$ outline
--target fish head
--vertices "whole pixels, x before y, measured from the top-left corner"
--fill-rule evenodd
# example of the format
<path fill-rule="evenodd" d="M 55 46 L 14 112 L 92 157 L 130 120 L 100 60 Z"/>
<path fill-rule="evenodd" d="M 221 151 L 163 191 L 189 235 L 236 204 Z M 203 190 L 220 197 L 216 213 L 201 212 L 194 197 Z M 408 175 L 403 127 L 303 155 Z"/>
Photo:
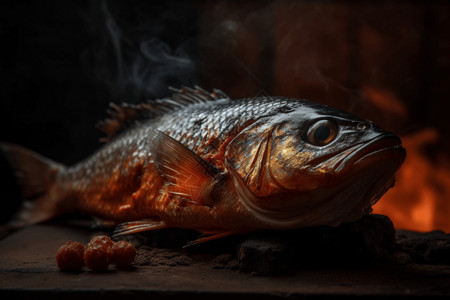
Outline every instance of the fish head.
<path fill-rule="evenodd" d="M 289 228 L 322 225 L 330 225 L 334 226 L 359 219 L 365 214 L 371 212 L 371 208 L 395 182 L 395 174 L 405 159 L 406 152 L 397 136 L 367 121 L 350 114 L 317 103 L 302 101 L 298 106 L 258 121 L 239 134 L 229 146 L 227 161 L 239 197 L 248 210 L 261 220 L 278 228 Z"/>

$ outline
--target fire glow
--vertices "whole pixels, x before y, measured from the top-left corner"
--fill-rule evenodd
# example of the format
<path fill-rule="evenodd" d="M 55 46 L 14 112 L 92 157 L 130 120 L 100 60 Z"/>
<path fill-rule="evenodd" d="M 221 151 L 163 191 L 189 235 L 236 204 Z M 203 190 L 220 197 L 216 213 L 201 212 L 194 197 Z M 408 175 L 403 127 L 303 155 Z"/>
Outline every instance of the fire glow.
<path fill-rule="evenodd" d="M 396 228 L 426 232 L 426 231 L 437 230 L 450 231 L 450 222 L 448 218 L 450 211 L 450 205 L 447 201 L 450 197 L 450 161 L 447 155 L 441 151 L 434 155 L 426 149 L 438 146 L 441 138 L 438 130 L 432 126 L 423 128 L 418 129 L 412 133 L 400 135 L 403 145 L 407 152 L 407 157 L 397 174 L 395 187 L 389 190 L 373 208 L 375 213 L 388 215 Z M 367 106 L 375 108 L 377 112 L 367 117 L 375 119 L 383 126 L 390 127 L 398 121 L 404 124 L 414 123 L 411 119 L 407 103 L 390 90 L 377 86 L 366 85 L 362 89 Z"/>
<path fill-rule="evenodd" d="M 426 128 L 414 134 L 402 137 L 403 144 L 407 151 L 407 157 L 403 165 L 397 174 L 397 179 L 395 187 L 388 192 L 374 207 L 374 213 L 384 214 L 390 217 L 396 228 L 420 231 L 428 231 L 438 229 L 450 232 L 450 223 L 448 219 L 449 209 L 447 198 L 448 200 L 450 196 L 450 172 L 448 159 L 445 156 L 429 158 L 424 151 L 427 146 L 438 143 L 439 137 L 437 130 L 430 128 Z"/>

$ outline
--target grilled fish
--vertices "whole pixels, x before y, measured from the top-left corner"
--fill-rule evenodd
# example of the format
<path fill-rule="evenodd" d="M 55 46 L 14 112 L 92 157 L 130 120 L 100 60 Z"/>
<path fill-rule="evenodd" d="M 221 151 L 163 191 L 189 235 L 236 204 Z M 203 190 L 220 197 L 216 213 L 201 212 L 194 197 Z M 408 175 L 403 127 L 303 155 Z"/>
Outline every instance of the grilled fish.
<path fill-rule="evenodd" d="M 136 105 L 124 104 L 111 106 L 108 119 L 99 123 L 99 128 L 105 132 L 107 144 L 87 159 L 73 166 L 64 166 L 16 145 L 1 142 L 1 148 L 15 170 L 26 202 L 10 224 L 18 227 L 44 221 L 63 213 L 77 211 L 94 216 L 106 222 L 117 225 L 116 234 L 125 234 L 172 227 L 196 230 L 206 235 L 195 242 L 202 242 L 229 235 L 265 229 L 277 230 L 324 225 L 336 226 L 342 223 L 356 220 L 371 212 L 371 207 L 394 184 L 396 172 L 404 161 L 406 153 L 399 138 L 367 121 L 324 105 L 304 100 L 279 97 L 261 97 L 233 100 L 218 89 L 211 93 L 196 87 L 176 89 L 171 97 Z"/>

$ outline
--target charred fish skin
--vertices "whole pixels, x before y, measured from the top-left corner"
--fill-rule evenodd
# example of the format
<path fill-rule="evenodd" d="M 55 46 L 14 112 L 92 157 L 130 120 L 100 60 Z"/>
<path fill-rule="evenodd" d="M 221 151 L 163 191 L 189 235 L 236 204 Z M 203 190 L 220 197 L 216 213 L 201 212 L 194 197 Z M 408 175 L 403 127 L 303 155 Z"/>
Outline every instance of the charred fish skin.
<path fill-rule="evenodd" d="M 110 118 L 100 123 L 100 127 L 107 135 L 108 144 L 85 160 L 71 167 L 62 166 L 17 146 L 2 143 L 2 148 L 16 170 L 28 169 L 21 181 L 24 188 L 24 198 L 32 199 L 13 222 L 18 226 L 45 220 L 66 211 L 76 210 L 115 223 L 124 223 L 116 232 L 123 234 L 168 227 L 175 227 L 199 230 L 212 236 L 198 241 L 203 241 L 235 233 L 264 229 L 282 229 L 321 225 L 336 225 L 361 218 L 393 183 L 395 174 L 405 158 L 405 152 L 396 136 L 350 114 L 316 103 L 305 100 L 280 97 L 262 97 L 233 100 L 217 89 L 210 93 L 198 87 L 177 89 L 170 98 L 134 105 L 111 105 Z M 38 197 L 29 191 L 32 185 L 42 191 Z M 39 176 L 47 180 L 36 181 Z"/>

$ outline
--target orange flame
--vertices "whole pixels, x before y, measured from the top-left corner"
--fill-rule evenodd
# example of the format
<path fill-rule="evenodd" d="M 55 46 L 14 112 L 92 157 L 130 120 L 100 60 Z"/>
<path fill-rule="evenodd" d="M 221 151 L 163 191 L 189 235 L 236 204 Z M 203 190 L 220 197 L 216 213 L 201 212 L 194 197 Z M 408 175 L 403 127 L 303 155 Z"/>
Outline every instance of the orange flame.
<path fill-rule="evenodd" d="M 402 138 L 403 144 L 407 151 L 407 157 L 397 176 L 396 186 L 387 193 L 374 207 L 374 213 L 384 214 L 390 217 L 396 228 L 406 229 L 420 231 L 427 231 L 439 229 L 450 232 L 450 205 L 447 200 L 450 199 L 450 171 L 448 158 L 443 156 L 431 159 L 423 153 L 425 147 L 438 141 L 438 132 L 434 129 L 428 128 L 412 135 L 406 136 Z"/>

